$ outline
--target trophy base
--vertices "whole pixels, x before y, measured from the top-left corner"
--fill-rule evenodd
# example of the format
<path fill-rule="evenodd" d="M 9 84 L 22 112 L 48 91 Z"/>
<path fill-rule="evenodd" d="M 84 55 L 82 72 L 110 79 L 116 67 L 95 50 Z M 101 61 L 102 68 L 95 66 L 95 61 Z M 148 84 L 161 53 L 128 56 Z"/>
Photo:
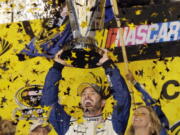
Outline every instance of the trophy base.
<path fill-rule="evenodd" d="M 73 65 L 74 67 L 81 68 L 94 68 L 98 67 L 97 64 L 102 56 L 102 50 L 97 47 L 97 44 L 95 40 L 91 38 L 87 37 L 80 37 L 82 38 L 78 38 L 71 41 L 63 47 L 64 52 L 62 53 L 61 58 L 62 59 L 66 61 L 66 63 Z"/>

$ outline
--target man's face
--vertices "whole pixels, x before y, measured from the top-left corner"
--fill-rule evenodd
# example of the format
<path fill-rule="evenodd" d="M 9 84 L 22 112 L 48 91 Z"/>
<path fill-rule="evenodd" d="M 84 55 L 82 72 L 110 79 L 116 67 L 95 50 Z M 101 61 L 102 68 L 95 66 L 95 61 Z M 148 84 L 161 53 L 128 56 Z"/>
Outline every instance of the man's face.
<path fill-rule="evenodd" d="M 150 120 L 150 113 L 146 108 L 142 107 L 137 109 L 136 109 L 133 115 L 133 119 L 132 123 L 134 128 L 145 128 L 149 126 L 150 126 L 151 121 Z"/>
<path fill-rule="evenodd" d="M 91 87 L 86 87 L 88 88 L 85 88 L 81 94 L 81 104 L 84 111 L 94 111 L 94 112 L 102 110 L 103 106 L 104 108 L 105 102 L 97 92 Z"/>

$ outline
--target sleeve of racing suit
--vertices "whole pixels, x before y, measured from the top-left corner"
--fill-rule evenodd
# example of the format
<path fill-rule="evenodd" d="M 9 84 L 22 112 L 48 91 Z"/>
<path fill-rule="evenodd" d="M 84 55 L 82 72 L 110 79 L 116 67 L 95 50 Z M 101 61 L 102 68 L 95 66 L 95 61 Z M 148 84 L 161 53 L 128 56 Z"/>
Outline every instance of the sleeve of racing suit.
<path fill-rule="evenodd" d="M 156 104 L 159 102 L 155 100 L 142 88 L 142 86 L 137 82 L 136 81 L 135 85 L 134 85 L 137 90 L 141 93 L 143 97 L 142 98 L 144 102 L 145 102 L 147 106 L 152 106 L 153 110 L 155 111 L 159 118 L 161 122 L 163 127 L 167 129 L 169 129 L 169 124 L 168 120 L 166 116 L 162 110 L 160 106 L 161 105 Z"/>
<path fill-rule="evenodd" d="M 112 121 L 113 127 L 116 133 L 121 135 L 122 133 L 123 135 L 126 129 L 129 117 L 130 112 L 131 100 L 130 94 L 124 79 L 123 78 L 120 74 L 120 73 L 119 69 L 115 66 L 112 60 L 107 60 L 103 65 L 106 74 L 111 84 L 112 90 L 112 94 L 115 100 L 117 100 L 117 104 L 114 107 L 114 109 L 112 115 Z"/>
<path fill-rule="evenodd" d="M 51 111 L 49 117 L 49 121 L 53 126 L 58 134 L 64 135 L 68 129 L 69 128 L 70 116 L 64 111 L 64 107 L 58 103 L 58 92 L 59 82 L 62 77 L 61 73 L 64 66 L 61 64 L 55 62 L 53 66 L 53 67 L 50 68 L 45 80 L 45 82 L 42 93 L 41 101 L 41 105 L 44 106 L 52 106 Z"/>
<path fill-rule="evenodd" d="M 49 70 L 46 76 L 45 82 L 42 93 L 41 101 L 41 105 L 43 105 L 50 106 L 58 102 L 58 92 L 59 82 L 62 77 L 61 73 L 64 66 L 60 64 L 55 62 L 54 64 Z"/>

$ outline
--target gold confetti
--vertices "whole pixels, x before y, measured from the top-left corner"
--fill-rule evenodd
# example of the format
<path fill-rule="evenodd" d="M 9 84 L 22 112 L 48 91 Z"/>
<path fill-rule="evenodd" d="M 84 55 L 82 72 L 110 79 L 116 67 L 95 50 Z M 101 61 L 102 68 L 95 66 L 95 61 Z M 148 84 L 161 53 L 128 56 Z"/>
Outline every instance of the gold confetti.
<path fill-rule="evenodd" d="M 73 52 L 71 53 L 73 58 L 77 58 L 76 54 L 77 53 Z"/>
<path fill-rule="evenodd" d="M 142 10 L 136 10 L 135 13 L 136 15 L 140 15 L 142 12 Z"/>
<path fill-rule="evenodd" d="M 151 17 L 155 17 L 158 16 L 158 13 L 155 12 L 151 14 Z"/>
<path fill-rule="evenodd" d="M 88 23 L 85 21 L 83 21 L 80 26 L 83 28 L 87 27 Z"/>

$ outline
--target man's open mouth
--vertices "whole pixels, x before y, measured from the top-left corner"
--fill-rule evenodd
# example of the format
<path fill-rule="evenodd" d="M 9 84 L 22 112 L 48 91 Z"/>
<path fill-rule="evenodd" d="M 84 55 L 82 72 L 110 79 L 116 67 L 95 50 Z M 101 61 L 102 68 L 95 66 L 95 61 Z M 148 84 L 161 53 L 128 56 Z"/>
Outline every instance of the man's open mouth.
<path fill-rule="evenodd" d="M 92 102 L 90 100 L 86 100 L 88 101 L 85 101 L 85 106 L 87 107 L 91 107 L 92 106 Z"/>

